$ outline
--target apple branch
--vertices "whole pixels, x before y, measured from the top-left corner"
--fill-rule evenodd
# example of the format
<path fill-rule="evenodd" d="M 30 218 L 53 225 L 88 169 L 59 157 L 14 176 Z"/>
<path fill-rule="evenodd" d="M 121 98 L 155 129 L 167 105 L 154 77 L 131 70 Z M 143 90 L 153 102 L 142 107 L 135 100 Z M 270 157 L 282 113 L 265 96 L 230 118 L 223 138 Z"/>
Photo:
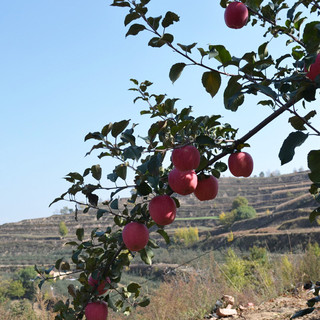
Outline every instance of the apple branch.
<path fill-rule="evenodd" d="M 301 99 L 293 99 L 289 101 L 270 115 L 262 121 L 256 126 L 251 130 L 239 139 L 238 139 L 232 144 L 231 148 L 234 149 L 241 144 L 245 143 L 248 140 L 256 134 L 266 126 L 274 120 L 284 112 L 289 110 L 292 106 L 300 100 L 303 98 L 299 98 Z M 231 152 L 229 150 L 225 150 L 219 154 L 209 161 L 208 166 L 210 166 L 211 165 L 225 156 Z"/>

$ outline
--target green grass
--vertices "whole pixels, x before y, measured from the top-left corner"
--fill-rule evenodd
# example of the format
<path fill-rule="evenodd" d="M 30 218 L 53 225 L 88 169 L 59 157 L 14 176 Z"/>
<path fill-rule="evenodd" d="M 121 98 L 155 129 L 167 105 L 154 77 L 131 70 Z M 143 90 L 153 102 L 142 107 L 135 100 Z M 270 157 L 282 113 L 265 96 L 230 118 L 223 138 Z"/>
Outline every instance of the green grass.
<path fill-rule="evenodd" d="M 216 216 L 204 216 L 202 217 L 183 217 L 177 218 L 174 220 L 180 221 L 197 220 L 216 220 L 220 218 Z"/>

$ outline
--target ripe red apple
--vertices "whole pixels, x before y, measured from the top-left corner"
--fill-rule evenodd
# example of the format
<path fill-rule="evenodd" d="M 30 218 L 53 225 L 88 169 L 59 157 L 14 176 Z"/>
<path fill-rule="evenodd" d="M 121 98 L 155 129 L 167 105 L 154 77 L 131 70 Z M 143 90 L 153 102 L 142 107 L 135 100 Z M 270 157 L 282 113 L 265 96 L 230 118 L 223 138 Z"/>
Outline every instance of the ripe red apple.
<path fill-rule="evenodd" d="M 210 176 L 206 176 L 202 179 L 198 179 L 198 183 L 196 188 L 194 192 L 195 196 L 201 201 L 211 200 L 215 198 L 217 196 L 218 190 L 218 179 L 211 175 Z"/>
<path fill-rule="evenodd" d="M 155 197 L 150 201 L 149 206 L 149 212 L 152 219 L 158 224 L 162 226 L 170 224 L 173 222 L 176 216 L 176 206 L 175 202 L 170 196 L 166 195 L 160 195 Z"/>
<path fill-rule="evenodd" d="M 310 66 L 309 70 L 306 75 L 310 80 L 314 81 L 317 75 L 320 74 L 320 54 L 318 54 L 314 63 Z"/>
<path fill-rule="evenodd" d="M 172 152 L 171 160 L 176 168 L 181 171 L 186 171 L 190 170 L 195 169 L 199 166 L 200 162 L 200 154 L 197 148 L 191 145 L 188 145 L 183 147 L 174 149 Z"/>
<path fill-rule="evenodd" d="M 249 15 L 246 5 L 241 2 L 236 1 L 229 4 L 226 9 L 224 15 L 225 22 L 228 27 L 231 28 L 235 29 L 239 29 L 246 25 Z"/>
<path fill-rule="evenodd" d="M 100 272 L 99 274 L 98 272 L 97 278 L 93 278 L 91 274 L 90 278 L 89 276 L 88 283 L 90 286 L 95 288 L 96 291 L 97 289 L 98 294 L 101 295 L 107 292 L 109 290 L 105 288 L 108 282 L 110 285 L 111 281 L 109 277 L 108 276 L 105 280 L 99 279 Z"/>
<path fill-rule="evenodd" d="M 185 171 L 181 171 L 176 168 L 175 168 L 169 173 L 168 180 L 169 185 L 173 191 L 181 195 L 187 195 L 193 193 L 196 188 L 197 184 L 198 181 L 197 176 L 194 170 Z"/>
<path fill-rule="evenodd" d="M 241 176 L 245 177 L 249 177 L 251 174 L 253 170 L 253 160 L 249 153 L 243 152 L 238 152 L 230 155 L 228 161 L 229 169 L 232 174 L 237 177 L 241 177 Z"/>
<path fill-rule="evenodd" d="M 85 308 L 85 315 L 87 320 L 106 320 L 108 315 L 108 308 L 107 304 L 103 301 L 100 301 L 96 302 L 89 302 Z"/>
<path fill-rule="evenodd" d="M 122 236 L 124 243 L 129 250 L 134 251 L 139 251 L 143 249 L 147 244 L 149 240 L 149 230 L 144 224 L 136 222 L 131 222 L 125 226 L 122 232 Z"/>

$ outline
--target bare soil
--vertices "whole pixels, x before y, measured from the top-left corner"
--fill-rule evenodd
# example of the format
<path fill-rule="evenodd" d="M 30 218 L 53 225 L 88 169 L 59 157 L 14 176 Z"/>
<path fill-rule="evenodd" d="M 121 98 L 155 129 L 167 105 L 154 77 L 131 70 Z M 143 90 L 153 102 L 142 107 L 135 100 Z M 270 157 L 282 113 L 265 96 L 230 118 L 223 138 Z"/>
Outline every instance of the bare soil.
<path fill-rule="evenodd" d="M 277 320 L 284 319 L 288 320 L 298 311 L 307 308 L 306 301 L 314 296 L 311 294 L 302 293 L 301 295 L 293 296 L 289 295 L 285 296 L 281 296 L 271 300 L 249 308 L 236 316 L 224 318 L 222 319 L 231 319 L 254 320 Z M 316 309 L 310 314 L 302 317 L 296 318 L 303 320 L 320 320 L 320 309 Z M 211 318 L 212 320 L 217 318 Z"/>

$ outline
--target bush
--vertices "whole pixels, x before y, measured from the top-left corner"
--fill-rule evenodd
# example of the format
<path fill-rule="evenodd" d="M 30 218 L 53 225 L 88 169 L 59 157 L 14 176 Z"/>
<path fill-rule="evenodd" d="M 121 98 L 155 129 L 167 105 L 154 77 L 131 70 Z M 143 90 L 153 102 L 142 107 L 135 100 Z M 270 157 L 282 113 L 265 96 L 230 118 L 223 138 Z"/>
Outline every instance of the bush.
<path fill-rule="evenodd" d="M 247 206 L 243 205 L 235 209 L 235 220 L 239 220 L 250 219 L 256 217 L 256 212 L 254 208 L 250 206 Z"/>
<path fill-rule="evenodd" d="M 64 221 L 61 221 L 59 225 L 59 234 L 63 237 L 65 237 L 68 233 L 68 229 Z"/>
<path fill-rule="evenodd" d="M 175 230 L 174 237 L 174 241 L 180 243 L 182 243 L 187 246 L 191 245 L 199 241 L 199 237 L 198 228 L 196 227 L 188 227 L 190 228 L 184 227 L 186 228 L 179 228 Z"/>
<path fill-rule="evenodd" d="M 241 196 L 239 196 L 235 198 L 232 203 L 232 209 L 237 209 L 242 206 L 248 206 L 248 201 L 245 197 Z"/>

